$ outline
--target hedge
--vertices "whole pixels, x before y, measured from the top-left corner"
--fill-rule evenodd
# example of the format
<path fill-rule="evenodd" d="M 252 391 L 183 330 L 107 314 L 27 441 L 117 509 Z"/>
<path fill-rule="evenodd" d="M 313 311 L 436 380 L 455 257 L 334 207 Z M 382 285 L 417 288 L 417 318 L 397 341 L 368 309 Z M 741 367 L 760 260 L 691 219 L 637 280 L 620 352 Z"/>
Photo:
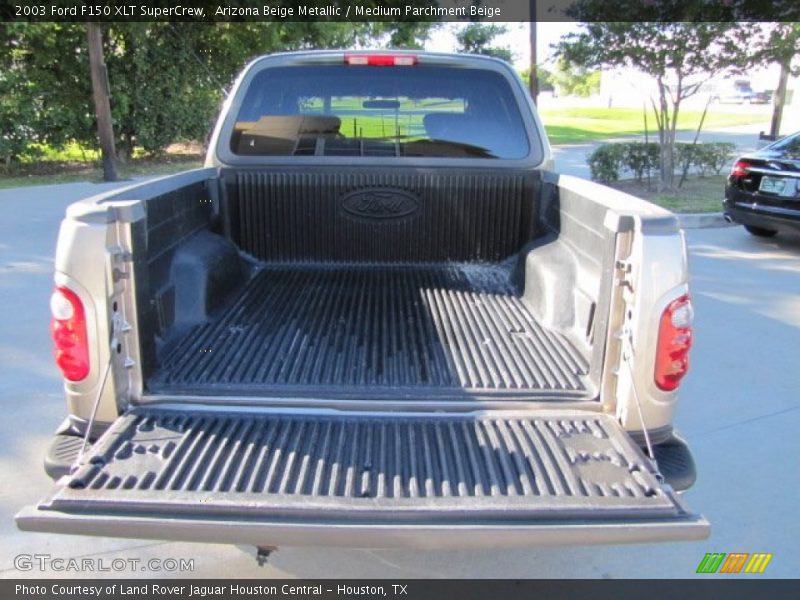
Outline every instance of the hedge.
<path fill-rule="evenodd" d="M 619 180 L 621 174 L 632 174 L 637 181 L 641 181 L 645 175 L 659 168 L 660 145 L 656 143 L 632 142 L 604 144 L 595 149 L 587 159 L 591 172 L 591 178 L 606 183 Z M 726 142 L 697 144 L 683 143 L 675 143 L 675 168 L 681 170 L 686 166 L 696 169 L 702 177 L 710 173 L 719 174 L 728 162 L 735 149 L 735 144 Z"/>

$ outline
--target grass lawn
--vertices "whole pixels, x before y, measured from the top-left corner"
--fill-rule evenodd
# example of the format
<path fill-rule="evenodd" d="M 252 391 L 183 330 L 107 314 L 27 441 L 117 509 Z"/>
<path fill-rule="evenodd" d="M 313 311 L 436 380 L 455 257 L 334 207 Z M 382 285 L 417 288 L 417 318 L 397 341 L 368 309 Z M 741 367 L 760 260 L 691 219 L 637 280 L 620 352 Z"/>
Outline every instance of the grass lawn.
<path fill-rule="evenodd" d="M 639 183 L 634 180 L 622 180 L 609 185 L 614 188 L 639 197 L 678 213 L 694 213 L 717 212 L 721 211 L 721 202 L 724 195 L 725 175 L 703 177 L 693 176 L 688 179 L 679 190 L 673 193 L 659 192 L 655 190 L 656 182 L 652 181 L 652 189 L 648 189 L 646 182 Z"/>
<path fill-rule="evenodd" d="M 625 108 L 569 108 L 557 109 L 541 109 L 540 114 L 552 144 L 576 143 L 599 140 L 629 135 L 644 135 L 644 123 L 642 110 Z M 769 120 L 769 107 L 749 108 L 745 111 L 733 112 L 721 111 L 712 105 L 707 114 L 703 126 L 703 130 L 765 122 Z M 703 111 L 684 111 L 679 113 L 678 126 L 679 130 L 696 130 Z M 654 139 L 656 134 L 656 125 L 652 115 L 648 113 L 648 128 Z"/>
<path fill-rule="evenodd" d="M 602 140 L 644 133 L 642 111 L 638 109 L 618 108 L 574 108 L 545 108 L 540 112 L 552 144 L 560 144 Z M 0 165 L 0 189 L 28 185 L 42 185 L 80 181 L 102 181 L 102 174 L 97 153 L 74 144 L 57 151 L 42 146 L 40 159 L 14 165 L 5 171 Z M 346 136 L 356 134 L 369 138 L 378 139 L 395 134 L 395 126 L 408 139 L 423 135 L 422 118 L 425 113 L 438 111 L 457 112 L 464 107 L 446 102 L 431 102 L 419 106 L 401 102 L 399 108 L 407 112 L 395 120 L 395 110 L 365 110 L 361 104 L 343 102 L 335 107 L 342 113 L 342 131 Z M 202 151 L 197 144 L 176 144 L 160 157 L 135 156 L 128 164 L 120 166 L 120 177 L 127 178 L 139 175 L 160 175 L 198 167 L 202 165 Z M 738 111 L 731 111 L 714 106 L 709 110 L 704 123 L 704 129 L 741 125 L 765 122 L 769 117 L 770 107 L 745 107 Z M 702 113 L 698 111 L 683 111 L 679 116 L 678 128 L 684 130 L 696 130 Z M 655 123 L 649 121 L 650 133 L 655 136 Z M 665 197 L 664 202 L 672 201 Z"/>
<path fill-rule="evenodd" d="M 60 153 L 40 161 L 20 164 L 7 171 L 0 169 L 0 189 L 26 186 L 47 185 L 80 181 L 103 182 L 102 166 L 96 156 L 87 157 L 89 161 L 84 161 L 82 156 L 77 157 Z M 203 155 L 196 148 L 177 147 L 158 157 L 136 156 L 125 164 L 118 165 L 118 171 L 121 179 L 128 179 L 137 176 L 164 175 L 201 167 L 203 163 Z"/>

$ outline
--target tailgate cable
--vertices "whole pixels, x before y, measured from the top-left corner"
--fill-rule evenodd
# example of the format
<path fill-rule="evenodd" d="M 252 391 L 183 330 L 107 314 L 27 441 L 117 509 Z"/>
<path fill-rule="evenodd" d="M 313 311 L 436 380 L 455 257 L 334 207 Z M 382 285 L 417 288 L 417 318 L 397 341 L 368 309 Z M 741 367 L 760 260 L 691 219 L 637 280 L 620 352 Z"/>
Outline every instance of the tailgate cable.
<path fill-rule="evenodd" d="M 74 474 L 78 469 L 87 447 L 90 434 L 95 420 L 99 405 L 107 380 L 111 367 L 113 354 L 109 354 L 109 359 L 105 367 L 103 377 L 94 402 L 91 415 L 88 422 L 82 445 L 74 462 L 70 470 L 70 474 Z"/>
<path fill-rule="evenodd" d="M 644 419 L 640 401 L 636 387 L 634 374 L 630 360 L 634 353 L 630 331 L 626 326 L 621 335 L 623 342 L 622 361 L 627 365 L 631 380 L 631 390 L 632 388 L 636 408 L 641 425 L 648 456 L 656 471 L 656 477 L 659 482 L 663 483 L 664 479 L 661 473 L 655 456 L 650 438 Z"/>

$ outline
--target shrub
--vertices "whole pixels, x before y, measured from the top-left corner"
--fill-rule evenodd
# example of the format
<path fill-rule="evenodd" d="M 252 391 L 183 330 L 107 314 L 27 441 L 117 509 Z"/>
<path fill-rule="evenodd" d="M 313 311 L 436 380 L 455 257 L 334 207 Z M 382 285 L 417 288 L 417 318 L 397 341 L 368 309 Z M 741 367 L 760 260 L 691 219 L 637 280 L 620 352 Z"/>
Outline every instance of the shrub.
<path fill-rule="evenodd" d="M 601 181 L 606 183 L 618 180 L 625 156 L 625 149 L 623 144 L 618 144 L 611 143 L 601 145 L 593 151 L 587 160 L 590 167 L 592 179 Z"/>
<path fill-rule="evenodd" d="M 622 144 L 624 157 L 623 162 L 624 166 L 633 173 L 637 181 L 641 181 L 644 174 L 657 167 L 659 163 L 659 143 L 631 142 Z"/>
<path fill-rule="evenodd" d="M 592 179 L 608 183 L 619 179 L 622 172 L 631 172 L 637 181 L 641 181 L 645 174 L 659 167 L 660 147 L 659 143 L 624 142 L 602 144 L 587 159 L 591 172 Z M 675 163 L 677 168 L 695 168 L 702 177 L 711 172 L 718 175 L 727 164 L 735 150 L 735 144 L 725 142 L 692 144 L 688 143 L 675 143 Z"/>
<path fill-rule="evenodd" d="M 707 151 L 704 158 L 705 166 L 719 176 L 721 171 L 729 162 L 736 149 L 735 144 L 728 142 L 717 142 L 719 143 L 705 144 Z"/>
<path fill-rule="evenodd" d="M 703 152 L 702 146 L 689 143 L 675 142 L 675 162 L 681 169 L 694 166 L 702 166 L 702 162 L 700 159 Z M 704 175 L 703 168 L 700 169 L 701 176 Z"/>
<path fill-rule="evenodd" d="M 718 175 L 722 169 L 728 162 L 735 149 L 735 145 L 727 142 L 719 142 L 715 143 L 706 143 L 696 144 L 682 143 L 676 144 L 676 153 L 677 163 L 683 168 L 688 167 L 695 167 L 702 177 L 711 172 Z"/>

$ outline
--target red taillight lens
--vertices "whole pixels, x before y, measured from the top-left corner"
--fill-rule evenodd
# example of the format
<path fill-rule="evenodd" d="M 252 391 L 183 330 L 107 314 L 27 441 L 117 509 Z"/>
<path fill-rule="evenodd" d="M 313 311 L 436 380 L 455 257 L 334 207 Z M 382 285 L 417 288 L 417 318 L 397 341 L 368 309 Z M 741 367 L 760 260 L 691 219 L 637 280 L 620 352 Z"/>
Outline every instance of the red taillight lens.
<path fill-rule="evenodd" d="M 64 377 L 71 381 L 82 381 L 88 374 L 90 369 L 86 321 L 84 307 L 78 296 L 72 291 L 64 287 L 57 287 L 51 296 L 50 305 L 53 318 L 51 322 L 51 332 L 55 348 L 55 360 Z"/>
<path fill-rule="evenodd" d="M 347 54 L 344 58 L 345 64 L 350 65 L 383 66 L 413 66 L 419 63 L 417 55 L 409 55 L 405 54 L 399 55 L 379 54 L 375 55 L 355 54 Z"/>
<path fill-rule="evenodd" d="M 735 177 L 747 177 L 748 173 L 747 169 L 753 165 L 749 162 L 744 160 L 737 160 L 731 169 L 730 176 Z"/>
<path fill-rule="evenodd" d="M 684 295 L 669 304 L 662 314 L 660 321 L 655 366 L 655 382 L 659 389 L 666 391 L 675 390 L 688 370 L 689 364 L 689 351 L 692 344 L 692 330 L 693 310 L 689 295 Z"/>

